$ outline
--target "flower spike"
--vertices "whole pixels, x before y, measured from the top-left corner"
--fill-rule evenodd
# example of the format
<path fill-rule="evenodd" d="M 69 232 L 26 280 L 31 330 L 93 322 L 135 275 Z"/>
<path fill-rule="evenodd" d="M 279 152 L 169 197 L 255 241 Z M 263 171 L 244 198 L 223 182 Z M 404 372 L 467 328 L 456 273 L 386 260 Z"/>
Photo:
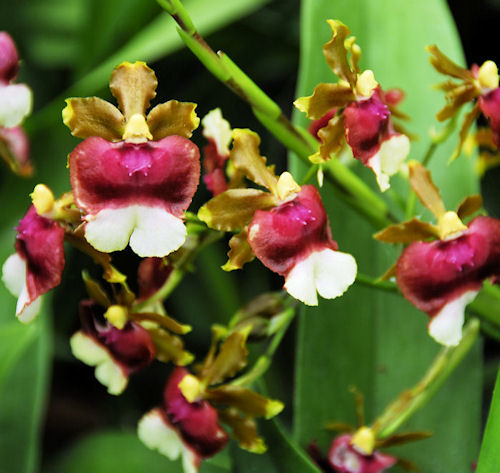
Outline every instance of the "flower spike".
<path fill-rule="evenodd" d="M 110 87 L 121 110 L 98 98 L 68 99 L 62 118 L 74 135 L 85 139 L 69 156 L 71 180 L 77 206 L 85 211 L 85 238 L 97 251 L 108 252 L 123 250 L 129 243 L 134 252 L 143 257 L 162 257 L 176 250 L 184 243 L 187 234 L 182 218 L 197 188 L 200 173 L 199 152 L 197 147 L 188 139 L 200 121 L 194 112 L 195 104 L 172 101 L 157 106 L 146 116 L 146 110 L 156 94 L 157 81 L 154 72 L 142 62 L 120 64 L 111 76 Z"/>

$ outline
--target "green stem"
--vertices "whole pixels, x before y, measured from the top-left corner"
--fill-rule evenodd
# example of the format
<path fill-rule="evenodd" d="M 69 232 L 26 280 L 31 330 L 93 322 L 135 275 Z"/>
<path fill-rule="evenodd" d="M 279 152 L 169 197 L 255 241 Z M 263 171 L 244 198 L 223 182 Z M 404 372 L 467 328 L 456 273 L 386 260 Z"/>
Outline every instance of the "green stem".
<path fill-rule="evenodd" d="M 373 278 L 369 276 L 362 274 L 358 272 L 356 277 L 356 281 L 362 285 L 373 288 L 389 292 L 399 292 L 399 289 L 396 283 L 389 281 L 380 281 Z"/>
<path fill-rule="evenodd" d="M 454 371 L 474 344 L 477 338 L 479 330 L 479 323 L 477 319 L 471 319 L 465 327 L 461 342 L 455 347 L 446 347 L 441 350 L 428 370 L 420 382 L 411 389 L 404 392 L 392 403 L 391 403 L 373 425 L 373 429 L 376 433 L 378 439 L 388 438 L 419 409 L 425 405 L 434 395 L 439 389 L 444 382 Z"/>
<path fill-rule="evenodd" d="M 482 290 L 468 307 L 482 320 L 500 329 L 500 289 L 486 281 Z"/>
<path fill-rule="evenodd" d="M 270 342 L 264 354 L 259 357 L 248 372 L 232 381 L 230 385 L 243 386 L 249 386 L 264 375 L 272 363 L 272 359 L 295 315 L 295 308 L 288 308 L 281 313 L 276 315 L 275 317 L 281 319 L 281 326 L 277 329 Z"/>
<path fill-rule="evenodd" d="M 250 105 L 257 119 L 289 149 L 295 153 L 300 159 L 310 165 L 308 157 L 315 152 L 318 145 L 315 139 L 304 130 L 293 125 L 283 113 L 278 105 L 263 91 L 225 54 L 220 51 L 217 55 L 196 30 L 187 12 L 179 0 L 158 0 L 159 4 L 172 16 L 179 26 L 178 30 L 179 34 L 187 46 L 212 74 Z M 326 167 L 327 173 L 326 178 L 337 188 L 337 194 L 350 205 L 367 218 L 378 228 L 383 228 L 396 220 L 391 215 L 385 202 L 357 176 L 337 160 L 332 159 Z"/>

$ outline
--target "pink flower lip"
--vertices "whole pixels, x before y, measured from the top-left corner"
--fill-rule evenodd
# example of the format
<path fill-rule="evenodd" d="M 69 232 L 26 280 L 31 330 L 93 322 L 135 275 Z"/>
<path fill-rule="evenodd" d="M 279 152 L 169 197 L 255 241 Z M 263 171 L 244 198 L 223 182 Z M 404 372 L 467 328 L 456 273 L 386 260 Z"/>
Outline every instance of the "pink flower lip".
<path fill-rule="evenodd" d="M 493 133 L 493 139 L 497 148 L 500 147 L 500 88 L 496 88 L 487 94 L 479 97 L 478 102 L 480 109 L 484 115 L 488 120 Z"/>

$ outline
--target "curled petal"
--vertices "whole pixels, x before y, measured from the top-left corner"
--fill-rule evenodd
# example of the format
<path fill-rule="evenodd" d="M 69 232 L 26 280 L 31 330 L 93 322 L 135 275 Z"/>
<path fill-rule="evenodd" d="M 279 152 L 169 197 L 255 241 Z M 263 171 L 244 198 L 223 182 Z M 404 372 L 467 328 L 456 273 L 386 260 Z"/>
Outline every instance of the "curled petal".
<path fill-rule="evenodd" d="M 245 227 L 253 217 L 255 212 L 260 209 L 266 209 L 274 207 L 278 199 L 269 193 L 254 189 L 230 189 L 213 198 L 199 210 L 198 217 L 210 227 L 219 230 L 231 231 Z"/>
<path fill-rule="evenodd" d="M 223 422 L 231 427 L 233 435 L 238 442 L 240 448 L 244 449 L 250 452 L 259 454 L 264 453 L 267 449 L 263 439 L 257 434 L 257 426 L 255 420 L 250 417 L 244 417 L 239 414 L 237 409 L 231 408 L 219 412 L 219 416 Z"/>
<path fill-rule="evenodd" d="M 429 59 L 431 63 L 436 70 L 442 74 L 446 75 L 466 81 L 474 79 L 473 75 L 471 71 L 458 65 L 449 59 L 446 55 L 442 53 L 436 45 L 431 45 L 426 47 L 427 50 L 431 55 Z"/>
<path fill-rule="evenodd" d="M 150 102 L 156 95 L 157 80 L 154 71 L 147 66 L 144 62 L 136 62 L 133 64 L 125 61 L 114 69 L 110 81 L 110 89 L 114 97 L 117 99 L 119 107 L 127 121 L 134 115 L 137 114 L 144 116 L 149 106 Z"/>
<path fill-rule="evenodd" d="M 14 127 L 20 124 L 31 111 L 32 105 L 32 92 L 25 84 L 12 84 L 12 85 L 0 86 L 0 126 L 9 127 L 7 128 Z"/>
<path fill-rule="evenodd" d="M 462 200 L 457 208 L 457 214 L 460 219 L 463 219 L 469 216 L 474 214 L 482 208 L 483 202 L 482 196 L 478 194 L 474 194 L 466 197 Z"/>
<path fill-rule="evenodd" d="M 438 220 L 447 212 L 443 202 L 438 189 L 433 182 L 430 173 L 426 168 L 416 161 L 412 161 L 408 163 L 409 173 L 410 185 L 422 204 L 434 214 Z"/>
<path fill-rule="evenodd" d="M 412 242 L 425 240 L 431 238 L 439 238 L 439 231 L 435 226 L 425 222 L 423 222 L 414 217 L 410 220 L 399 224 L 392 225 L 375 234 L 374 239 L 388 243 L 412 243 Z"/>
<path fill-rule="evenodd" d="M 332 30 L 332 37 L 330 41 L 323 46 L 323 53 L 328 64 L 334 73 L 349 84 L 351 88 L 354 88 L 356 80 L 356 75 L 350 68 L 347 58 L 347 51 L 345 46 L 345 42 L 350 33 L 349 27 L 337 20 L 327 20 L 328 23 Z"/>
<path fill-rule="evenodd" d="M 231 271 L 237 269 L 241 269 L 243 265 L 253 260 L 255 256 L 248 242 L 247 230 L 245 229 L 230 238 L 229 242 L 230 250 L 228 253 L 228 260 L 225 265 L 221 268 L 226 271 Z"/>
<path fill-rule="evenodd" d="M 62 113 L 64 124 L 70 128 L 72 135 L 81 138 L 87 138 L 92 136 L 101 137 L 108 141 L 120 141 L 124 132 L 125 120 L 121 112 L 112 104 L 97 97 L 91 97 L 89 98 L 71 98 L 66 100 L 67 104 Z"/>
<path fill-rule="evenodd" d="M 228 157 L 230 152 L 229 150 L 229 146 L 232 139 L 232 131 L 229 122 L 222 117 L 221 109 L 217 108 L 208 113 L 202 120 L 203 130 L 203 136 L 209 140 L 214 142 L 218 155 Z"/>
<path fill-rule="evenodd" d="M 314 163 L 322 163 L 330 160 L 333 154 L 337 153 L 341 150 L 345 143 L 344 134 L 344 124 L 343 115 L 337 117 L 333 117 L 326 126 L 320 129 L 317 134 L 320 141 L 320 144 L 318 152 L 308 158 Z"/>
<path fill-rule="evenodd" d="M 258 135 L 250 130 L 246 129 L 235 129 L 233 132 L 233 147 L 230 153 L 231 160 L 237 170 L 241 171 L 250 179 L 257 184 L 266 188 L 276 195 L 277 193 L 277 178 L 274 172 L 274 166 L 266 166 L 266 158 L 260 155 L 259 149 L 260 139 Z"/>
<path fill-rule="evenodd" d="M 172 100 L 155 106 L 149 113 L 147 117 L 147 124 L 154 140 L 156 141 L 172 135 L 182 136 L 186 138 L 190 138 L 193 132 L 199 125 L 200 120 L 196 114 L 195 109 L 197 104 L 185 102 L 180 102 L 176 100 Z"/>

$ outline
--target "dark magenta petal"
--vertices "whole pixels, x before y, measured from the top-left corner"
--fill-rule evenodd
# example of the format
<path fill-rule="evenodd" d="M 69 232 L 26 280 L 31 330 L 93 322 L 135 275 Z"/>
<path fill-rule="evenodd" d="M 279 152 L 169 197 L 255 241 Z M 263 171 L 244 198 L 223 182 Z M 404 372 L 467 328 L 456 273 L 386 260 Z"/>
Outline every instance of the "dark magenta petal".
<path fill-rule="evenodd" d="M 354 157 L 361 160 L 365 164 L 377 152 L 382 142 L 387 138 L 390 131 L 390 113 L 387 107 L 380 98 L 378 93 L 374 93 L 369 99 L 357 102 L 353 102 L 344 109 L 345 125 L 345 136 L 347 141 L 353 152 Z"/>
<path fill-rule="evenodd" d="M 198 185 L 200 173 L 199 150 L 190 140 L 179 136 L 170 136 L 161 140 L 135 144 L 127 142 L 111 143 L 99 137 L 88 137 L 74 149 L 69 158 L 72 185 L 77 205 L 90 214 L 95 214 L 104 209 L 114 209 L 137 204 L 150 207 L 160 207 L 175 216 L 180 218 L 189 205 Z"/>
<path fill-rule="evenodd" d="M 334 472 L 343 473 L 381 473 L 395 464 L 397 460 L 394 457 L 375 451 L 370 455 L 365 455 L 357 451 L 351 444 L 352 435 L 343 435 L 338 437 L 333 441 L 328 454 L 328 460 Z"/>
<path fill-rule="evenodd" d="M 165 283 L 173 269 L 173 266 L 165 264 L 163 258 L 150 257 L 142 260 L 138 268 L 138 279 L 139 293 L 138 300 L 143 300 L 149 298 L 159 290 Z"/>
<path fill-rule="evenodd" d="M 494 142 L 497 147 L 500 147 L 500 88 L 498 88 L 485 95 L 480 97 L 478 103 L 479 103 L 479 107 L 484 115 L 488 118 L 491 129 L 492 129 Z"/>
<path fill-rule="evenodd" d="M 306 184 L 293 200 L 284 203 L 268 211 L 258 210 L 255 214 L 249 226 L 248 237 L 252 250 L 265 266 L 281 275 L 286 275 L 296 263 L 305 258 L 313 251 L 325 248 L 338 249 L 338 245 L 332 240 L 327 215 L 321 200 L 320 194 L 314 186 Z"/>
<path fill-rule="evenodd" d="M 65 264 L 64 247 L 64 230 L 60 225 L 51 219 L 39 216 L 32 205 L 17 227 L 17 235 L 15 245 L 17 253 L 27 264 L 26 282 L 30 303 L 41 295 L 60 284 L 63 269 Z"/>
<path fill-rule="evenodd" d="M 18 53 L 14 42 L 9 34 L 5 32 L 0 32 L 0 82 L 8 83 L 16 78 L 18 71 L 18 64 L 19 62 Z"/>
<path fill-rule="evenodd" d="M 435 315 L 449 302 L 457 298 L 468 291 L 478 291 L 481 287 L 484 280 L 488 278 L 496 278 L 500 276 L 500 220 L 488 217 L 478 217 L 470 223 L 468 230 L 456 238 L 448 240 L 439 240 L 431 242 L 415 242 L 408 246 L 403 252 L 397 263 L 396 278 L 403 294 L 411 303 L 431 316 Z"/>
<path fill-rule="evenodd" d="M 394 106 L 398 105 L 405 97 L 405 92 L 399 88 L 395 88 L 384 91 L 378 87 L 379 92 L 383 98 L 383 102 L 387 105 Z"/>
<path fill-rule="evenodd" d="M 0 154 L 9 164 L 14 171 L 20 175 L 25 176 L 29 176 L 32 172 L 32 168 L 29 156 L 30 151 L 28 138 L 22 127 L 17 126 L 9 128 L 5 127 L 0 127 Z"/>
<path fill-rule="evenodd" d="M 147 330 L 141 326 L 133 322 L 128 321 L 122 330 L 115 327 L 105 320 L 103 316 L 105 310 L 92 301 L 88 300 L 80 302 L 80 315 L 83 331 L 94 339 L 97 343 L 106 348 L 115 362 L 119 364 L 126 376 L 144 368 L 152 362 L 155 356 L 155 348 L 152 340 Z"/>
<path fill-rule="evenodd" d="M 210 191 L 215 196 L 227 190 L 227 183 L 224 168 L 226 162 L 229 156 L 223 156 L 218 153 L 216 144 L 214 140 L 210 139 L 208 144 L 203 149 L 203 165 L 205 174 L 203 178 L 205 184 Z"/>
<path fill-rule="evenodd" d="M 229 438 L 225 431 L 221 428 L 218 422 L 218 414 L 215 408 L 210 405 L 207 401 L 202 400 L 191 403 L 184 397 L 178 385 L 189 372 L 183 368 L 176 368 L 172 373 L 165 388 L 164 395 L 165 408 L 168 418 L 180 431 L 185 441 L 197 452 L 204 457 L 211 456 L 223 449 L 228 442 Z"/>
<path fill-rule="evenodd" d="M 322 117 L 318 119 L 311 122 L 308 128 L 309 133 L 317 139 L 319 140 L 318 135 L 319 130 L 323 128 L 327 125 L 330 120 L 330 119 L 334 117 L 337 111 L 337 107 L 328 112 Z"/>

